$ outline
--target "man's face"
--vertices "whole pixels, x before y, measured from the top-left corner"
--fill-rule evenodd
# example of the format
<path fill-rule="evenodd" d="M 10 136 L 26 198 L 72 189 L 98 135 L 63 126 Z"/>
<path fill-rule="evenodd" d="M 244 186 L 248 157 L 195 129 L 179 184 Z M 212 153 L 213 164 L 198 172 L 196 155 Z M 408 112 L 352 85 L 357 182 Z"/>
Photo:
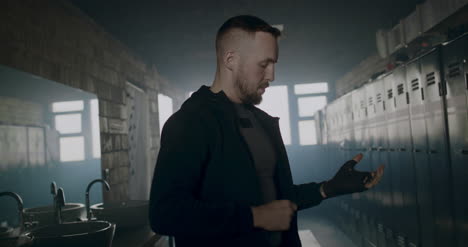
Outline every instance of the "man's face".
<path fill-rule="evenodd" d="M 278 58 L 278 47 L 276 38 L 269 33 L 263 32 L 256 32 L 254 38 L 243 47 L 238 68 L 235 75 L 235 85 L 234 85 L 243 104 L 259 104 L 262 100 L 262 96 L 270 82 L 274 80 L 274 66 Z"/>

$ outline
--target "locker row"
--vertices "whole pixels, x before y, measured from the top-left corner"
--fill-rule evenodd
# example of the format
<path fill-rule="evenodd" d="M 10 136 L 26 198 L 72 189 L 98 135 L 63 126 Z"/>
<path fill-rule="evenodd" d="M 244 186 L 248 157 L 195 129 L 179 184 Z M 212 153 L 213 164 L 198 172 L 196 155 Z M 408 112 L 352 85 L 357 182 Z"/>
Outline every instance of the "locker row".
<path fill-rule="evenodd" d="M 357 167 L 362 170 L 375 170 L 378 165 L 386 164 L 385 174 L 379 185 L 371 190 L 337 199 L 336 204 L 341 213 L 336 215 L 338 223 L 352 236 L 353 240 L 361 246 L 468 246 L 468 64 L 468 33 L 454 40 L 441 45 L 379 77 L 375 80 L 335 100 L 324 109 L 316 113 L 319 141 L 328 152 L 328 164 L 321 169 L 336 171 L 343 162 L 358 153 L 363 153 L 365 157 Z"/>

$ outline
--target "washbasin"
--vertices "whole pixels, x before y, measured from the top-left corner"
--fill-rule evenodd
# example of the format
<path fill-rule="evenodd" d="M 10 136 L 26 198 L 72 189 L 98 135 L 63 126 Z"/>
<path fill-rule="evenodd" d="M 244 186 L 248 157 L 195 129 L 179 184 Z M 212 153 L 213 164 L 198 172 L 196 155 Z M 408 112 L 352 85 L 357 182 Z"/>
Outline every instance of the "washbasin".
<path fill-rule="evenodd" d="M 33 247 L 60 247 L 64 246 L 71 247 L 80 247 L 84 246 L 88 247 L 92 246 L 99 247 L 110 247 L 112 244 L 112 240 L 114 236 L 115 228 L 115 224 L 104 221 L 88 221 L 84 222 L 70 222 L 45 226 L 32 230 L 28 234 L 33 240 Z"/>
<path fill-rule="evenodd" d="M 32 239 L 31 237 L 24 234 L 23 233 L 21 228 L 4 227 L 0 227 L 0 246 L 3 247 L 22 247 L 31 246 L 32 244 Z"/>
<path fill-rule="evenodd" d="M 29 221 L 34 221 L 38 223 L 38 226 L 42 226 L 54 224 L 55 222 L 54 206 L 50 205 L 50 206 L 37 207 L 33 208 L 28 208 L 24 209 L 24 217 Z M 61 214 L 62 222 L 71 222 L 83 219 L 85 219 L 86 213 L 85 205 L 80 203 L 65 203 L 65 206 L 61 206 Z"/>
<path fill-rule="evenodd" d="M 127 200 L 129 201 L 124 201 L 101 203 L 90 206 L 93 214 L 98 220 L 103 220 L 118 224 L 117 225 L 117 230 L 128 228 L 141 227 L 149 224 L 148 216 L 149 204 L 149 200 Z"/>
<path fill-rule="evenodd" d="M 3 238 L 11 237 L 14 236 L 17 229 L 10 227 L 0 227 L 0 239 Z"/>

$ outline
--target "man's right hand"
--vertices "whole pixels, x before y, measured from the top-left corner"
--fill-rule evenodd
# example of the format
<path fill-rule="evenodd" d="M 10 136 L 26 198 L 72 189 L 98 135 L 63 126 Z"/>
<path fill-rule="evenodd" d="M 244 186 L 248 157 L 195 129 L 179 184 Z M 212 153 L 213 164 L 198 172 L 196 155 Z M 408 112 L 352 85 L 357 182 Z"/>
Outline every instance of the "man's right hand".
<path fill-rule="evenodd" d="M 254 222 L 254 227 L 260 228 L 264 229 L 268 231 L 284 231 L 290 229 L 290 224 L 292 217 L 297 209 L 297 205 L 292 202 L 288 200 L 276 200 L 269 203 L 261 205 L 256 207 L 252 207 L 252 211 Z"/>

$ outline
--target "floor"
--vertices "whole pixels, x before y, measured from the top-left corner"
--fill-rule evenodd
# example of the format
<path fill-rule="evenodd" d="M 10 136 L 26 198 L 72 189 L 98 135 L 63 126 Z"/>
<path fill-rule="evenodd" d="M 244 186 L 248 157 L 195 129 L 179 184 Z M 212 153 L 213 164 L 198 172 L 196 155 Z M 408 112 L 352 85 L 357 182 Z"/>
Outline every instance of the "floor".
<path fill-rule="evenodd" d="M 299 211 L 298 224 L 301 241 L 303 247 L 357 247 L 349 238 L 328 219 L 327 219 L 319 208 L 313 208 Z M 166 247 L 170 246 L 168 237 L 164 236 L 155 243 L 147 246 L 156 247 Z"/>
<path fill-rule="evenodd" d="M 299 233 L 303 247 L 357 247 L 341 230 L 335 227 L 333 223 L 320 213 L 320 211 L 313 208 L 305 210 L 299 211 L 298 220 Z"/>

